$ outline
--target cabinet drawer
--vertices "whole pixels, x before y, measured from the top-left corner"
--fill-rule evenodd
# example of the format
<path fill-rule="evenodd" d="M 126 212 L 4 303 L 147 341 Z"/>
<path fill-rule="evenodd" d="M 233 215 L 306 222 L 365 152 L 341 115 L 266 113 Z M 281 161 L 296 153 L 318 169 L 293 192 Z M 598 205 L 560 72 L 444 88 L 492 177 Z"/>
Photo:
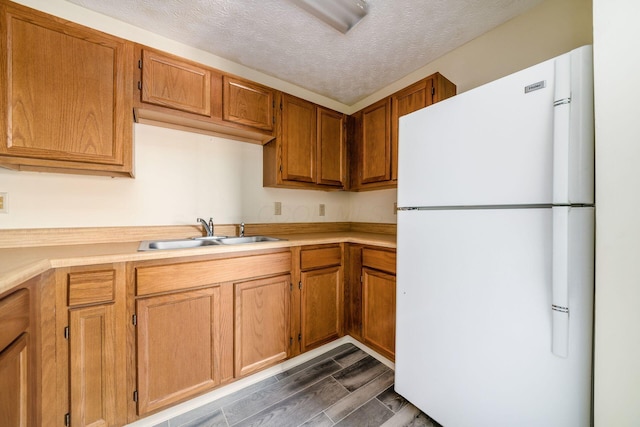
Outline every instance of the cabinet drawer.
<path fill-rule="evenodd" d="M 387 272 L 392 274 L 396 274 L 396 253 L 394 252 L 365 248 L 362 250 L 362 262 L 363 266 Z"/>
<path fill-rule="evenodd" d="M 103 270 L 99 271 L 83 272 L 70 273 L 68 277 L 68 306 L 74 306 L 110 302 L 114 301 L 115 289 L 115 270 Z"/>
<path fill-rule="evenodd" d="M 28 328 L 29 324 L 29 291 L 25 289 L 21 289 L 0 300 L 0 351 L 7 347 L 12 341 Z"/>
<path fill-rule="evenodd" d="M 338 244 L 334 246 L 311 249 L 305 249 L 301 250 L 301 270 L 308 270 L 317 268 L 334 266 L 341 264 L 342 254 L 341 248 Z"/>
<path fill-rule="evenodd" d="M 220 259 L 158 266 L 140 267 L 136 268 L 136 295 L 140 296 L 156 293 L 173 291 L 204 286 L 219 283 L 241 280 L 290 272 L 291 266 L 291 254 L 289 250 L 282 252 L 234 258 Z"/>

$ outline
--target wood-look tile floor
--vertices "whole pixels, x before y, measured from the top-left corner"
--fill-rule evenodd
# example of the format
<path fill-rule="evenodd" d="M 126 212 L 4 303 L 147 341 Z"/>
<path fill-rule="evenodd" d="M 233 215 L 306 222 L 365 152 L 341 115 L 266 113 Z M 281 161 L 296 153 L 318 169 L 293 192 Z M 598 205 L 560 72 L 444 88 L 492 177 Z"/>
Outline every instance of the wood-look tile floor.
<path fill-rule="evenodd" d="M 393 390 L 394 371 L 352 344 L 345 344 L 305 363 L 155 426 L 160 427 L 205 427 L 258 426 L 289 427 L 306 426 L 373 427 L 383 426 L 440 427 L 437 423 L 421 412 Z"/>

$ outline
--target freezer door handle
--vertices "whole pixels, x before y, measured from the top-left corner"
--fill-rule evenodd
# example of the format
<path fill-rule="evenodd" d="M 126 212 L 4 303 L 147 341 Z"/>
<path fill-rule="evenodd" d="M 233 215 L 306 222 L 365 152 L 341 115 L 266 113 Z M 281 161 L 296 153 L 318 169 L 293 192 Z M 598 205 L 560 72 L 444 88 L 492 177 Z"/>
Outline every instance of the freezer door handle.
<path fill-rule="evenodd" d="M 570 111 L 571 95 L 570 88 L 571 76 L 570 59 L 567 55 L 559 58 L 555 60 L 555 81 L 553 117 L 553 204 L 569 204 L 570 176 L 572 164 L 570 160 Z"/>
<path fill-rule="evenodd" d="M 568 354 L 569 330 L 569 279 L 568 275 L 569 259 L 569 213 L 571 208 L 567 206 L 553 206 L 552 211 L 553 219 L 552 260 L 552 353 L 560 357 L 566 358 Z"/>

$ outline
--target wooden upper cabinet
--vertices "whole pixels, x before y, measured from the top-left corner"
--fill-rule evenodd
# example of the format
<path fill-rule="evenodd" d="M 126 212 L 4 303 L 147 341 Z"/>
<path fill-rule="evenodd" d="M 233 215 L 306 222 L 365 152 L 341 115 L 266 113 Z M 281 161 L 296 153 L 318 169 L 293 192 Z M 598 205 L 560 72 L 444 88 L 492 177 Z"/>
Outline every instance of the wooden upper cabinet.
<path fill-rule="evenodd" d="M 58 172 L 132 176 L 132 77 L 129 71 L 132 67 L 133 43 L 21 6 L 3 1 L 0 5 L 1 16 L 0 25 L 0 98 L 4 104 L 0 118 L 0 127 L 3 137 L 0 147 L 0 165 L 13 169 L 50 170 Z"/>
<path fill-rule="evenodd" d="M 132 73 L 136 79 L 133 104 L 136 122 L 199 133 L 263 145 L 273 139 L 275 91 L 267 87 L 225 74 L 219 70 L 167 53 L 143 45 L 135 45 L 137 65 Z"/>
<path fill-rule="evenodd" d="M 455 95 L 456 93 L 456 86 L 448 80 L 438 73 L 430 77 L 416 83 L 392 95 L 391 145 L 392 149 L 392 180 L 397 180 L 398 153 L 399 121 L 400 117 L 431 105 L 439 101 Z"/>
<path fill-rule="evenodd" d="M 223 119 L 227 121 L 249 126 L 269 131 L 274 130 L 275 114 L 274 116 L 275 96 L 274 90 L 264 86 L 244 80 L 224 75 L 223 80 Z"/>
<path fill-rule="evenodd" d="M 360 183 L 364 184 L 390 180 L 391 174 L 390 120 L 391 106 L 390 99 L 386 98 L 364 109 L 363 108 L 361 120 L 362 136 L 360 166 Z"/>
<path fill-rule="evenodd" d="M 305 100 L 283 93 L 280 98 L 277 120 L 276 139 L 265 145 L 263 156 L 263 184 L 267 187 L 299 188 L 327 190 L 334 189 L 344 189 L 346 180 L 346 116 L 341 113 L 321 107 Z"/>
<path fill-rule="evenodd" d="M 346 156 L 345 115 L 322 107 L 317 107 L 317 183 L 320 184 L 340 187 L 344 187 L 346 176 Z"/>
<path fill-rule="evenodd" d="M 316 119 L 315 104 L 286 94 L 282 94 L 281 131 L 278 135 L 282 148 L 282 180 L 314 183 L 316 170 Z"/>
<path fill-rule="evenodd" d="M 211 116 L 212 99 L 211 94 L 211 71 L 203 66 L 143 48 L 142 53 L 142 80 L 141 101 L 205 116 Z"/>
<path fill-rule="evenodd" d="M 398 127 L 400 117 L 452 96 L 456 94 L 456 86 L 437 72 L 436 73 L 398 92 L 367 107 L 353 115 L 354 121 L 354 128 L 351 134 L 351 140 L 353 144 L 351 170 L 353 170 L 351 187 L 355 190 L 361 190 L 387 188 L 395 187 L 397 183 L 398 159 L 398 140 L 399 136 Z"/>

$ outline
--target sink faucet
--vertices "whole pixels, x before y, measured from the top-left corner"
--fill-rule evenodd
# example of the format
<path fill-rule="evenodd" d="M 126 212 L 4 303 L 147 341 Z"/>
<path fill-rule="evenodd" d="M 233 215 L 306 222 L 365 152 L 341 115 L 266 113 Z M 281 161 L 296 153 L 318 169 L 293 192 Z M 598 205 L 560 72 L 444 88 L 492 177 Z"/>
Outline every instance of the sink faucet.
<path fill-rule="evenodd" d="M 208 238 L 209 237 L 214 236 L 214 225 L 213 218 L 209 218 L 208 224 L 204 219 L 201 218 L 197 218 L 197 222 L 198 221 L 202 224 Z"/>
<path fill-rule="evenodd" d="M 243 221 L 240 225 L 240 228 L 239 237 L 244 237 L 245 229 L 245 225 Z"/>

